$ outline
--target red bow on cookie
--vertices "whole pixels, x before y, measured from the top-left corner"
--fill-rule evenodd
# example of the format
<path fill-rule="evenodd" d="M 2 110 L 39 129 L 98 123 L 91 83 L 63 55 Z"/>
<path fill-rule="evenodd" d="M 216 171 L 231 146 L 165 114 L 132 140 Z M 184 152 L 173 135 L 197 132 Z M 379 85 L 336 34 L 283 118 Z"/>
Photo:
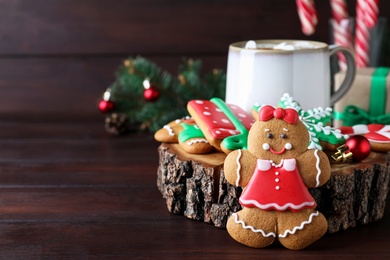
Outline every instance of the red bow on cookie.
<path fill-rule="evenodd" d="M 273 118 L 279 119 L 283 119 L 286 123 L 293 124 L 297 122 L 299 118 L 297 111 L 293 109 L 289 108 L 285 109 L 281 108 L 275 108 L 269 105 L 265 105 L 267 106 L 262 107 L 259 112 L 259 120 L 263 121 L 267 121 Z"/>

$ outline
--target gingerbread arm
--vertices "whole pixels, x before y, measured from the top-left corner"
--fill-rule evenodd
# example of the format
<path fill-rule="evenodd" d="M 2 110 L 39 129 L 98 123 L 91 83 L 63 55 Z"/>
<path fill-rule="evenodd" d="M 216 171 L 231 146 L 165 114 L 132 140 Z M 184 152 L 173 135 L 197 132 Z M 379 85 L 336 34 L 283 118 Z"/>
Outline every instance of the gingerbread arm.
<path fill-rule="evenodd" d="M 304 153 L 300 155 L 297 159 L 300 174 L 305 184 L 309 188 L 313 188 L 321 186 L 327 182 L 330 177 L 331 170 L 329 160 L 326 154 L 320 150 L 314 149 L 309 149 Z"/>
<path fill-rule="evenodd" d="M 224 172 L 226 180 L 231 184 L 237 187 L 238 186 L 245 187 L 248 183 L 254 172 L 256 166 L 257 158 L 247 150 L 235 150 L 227 155 L 224 164 Z"/>

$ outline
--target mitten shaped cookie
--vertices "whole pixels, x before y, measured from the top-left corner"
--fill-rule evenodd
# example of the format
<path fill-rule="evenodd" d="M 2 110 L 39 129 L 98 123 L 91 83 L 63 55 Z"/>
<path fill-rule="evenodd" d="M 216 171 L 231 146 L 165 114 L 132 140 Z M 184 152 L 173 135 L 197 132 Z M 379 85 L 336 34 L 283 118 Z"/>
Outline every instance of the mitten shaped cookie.
<path fill-rule="evenodd" d="M 234 185 L 244 187 L 239 200 L 243 208 L 241 211 L 232 214 L 227 223 L 227 230 L 232 237 L 239 242 L 251 247 L 261 248 L 270 245 L 277 239 L 287 248 L 295 250 L 303 249 L 324 235 L 327 229 L 327 222 L 324 216 L 316 210 L 316 203 L 307 189 L 323 185 L 330 177 L 330 166 L 328 158 L 322 151 L 314 149 L 308 149 L 309 134 L 305 126 L 299 119 L 297 111 L 293 109 L 275 108 L 271 106 L 263 106 L 258 113 L 259 118 L 249 131 L 248 140 L 248 150 L 237 150 L 230 153 L 225 160 L 224 167 L 225 176 L 228 182 Z"/>
<path fill-rule="evenodd" d="M 204 134 L 209 143 L 214 146 L 218 150 L 227 153 L 240 148 L 246 148 L 247 144 L 247 137 L 248 131 L 254 122 L 254 120 L 251 115 L 238 106 L 227 104 L 218 98 L 214 98 L 209 101 L 207 100 L 193 100 L 188 103 L 187 107 L 188 111 Z"/>

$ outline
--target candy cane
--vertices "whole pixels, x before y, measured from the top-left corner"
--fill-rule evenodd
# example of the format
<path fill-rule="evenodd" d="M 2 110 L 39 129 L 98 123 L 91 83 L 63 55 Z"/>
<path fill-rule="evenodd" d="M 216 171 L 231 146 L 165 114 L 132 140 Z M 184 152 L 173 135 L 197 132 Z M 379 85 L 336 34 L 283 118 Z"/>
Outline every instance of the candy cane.
<path fill-rule="evenodd" d="M 347 6 L 345 0 L 332 0 L 330 1 L 333 18 L 332 23 L 333 32 L 334 44 L 348 48 L 352 50 L 353 48 L 352 40 L 353 40 L 351 27 L 350 25 L 349 16 L 347 10 Z M 345 56 L 339 52 L 338 55 L 339 66 L 341 71 L 346 71 L 347 68 Z"/>
<path fill-rule="evenodd" d="M 377 24 L 378 20 L 379 10 L 378 6 L 379 0 L 366 0 L 366 4 L 365 21 L 368 28 L 372 28 Z"/>
<path fill-rule="evenodd" d="M 345 0 L 331 0 L 330 5 L 331 3 L 331 8 L 333 19 L 338 23 L 340 23 L 343 19 L 347 19 L 349 15 L 348 16 L 347 7 Z"/>
<path fill-rule="evenodd" d="M 370 36 L 369 29 L 366 22 L 366 18 L 367 0 L 357 0 L 356 19 L 356 25 L 355 52 L 355 56 L 356 64 L 358 68 L 365 67 L 369 66 L 369 46 Z"/>
<path fill-rule="evenodd" d="M 302 30 L 305 35 L 310 35 L 314 33 L 318 21 L 317 17 L 317 13 L 315 9 L 314 1 L 312 0 L 296 0 L 298 14 L 300 19 L 301 23 Z"/>

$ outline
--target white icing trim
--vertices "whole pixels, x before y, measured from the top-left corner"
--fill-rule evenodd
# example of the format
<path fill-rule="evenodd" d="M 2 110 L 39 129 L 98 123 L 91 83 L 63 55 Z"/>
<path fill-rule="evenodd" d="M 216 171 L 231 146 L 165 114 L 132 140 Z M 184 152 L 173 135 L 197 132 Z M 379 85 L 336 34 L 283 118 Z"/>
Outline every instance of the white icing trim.
<path fill-rule="evenodd" d="M 286 230 L 283 234 L 279 234 L 280 239 L 281 238 L 285 238 L 288 234 L 296 234 L 294 233 L 298 230 L 302 230 L 306 224 L 310 224 L 312 222 L 313 216 L 318 216 L 319 214 L 319 213 L 317 210 L 316 212 L 311 214 L 308 221 L 306 221 L 302 222 L 300 226 L 298 226 L 294 227 L 292 231 L 290 230 Z"/>
<path fill-rule="evenodd" d="M 239 161 L 240 158 L 242 154 L 241 149 L 238 149 L 238 155 L 236 159 L 237 166 L 236 175 L 237 173 L 236 186 L 237 187 L 239 186 L 240 174 L 241 165 Z"/>
<path fill-rule="evenodd" d="M 257 158 L 257 163 L 256 165 L 257 169 L 261 170 L 262 171 L 269 171 L 267 170 L 271 169 L 271 164 L 268 160 L 258 159 Z"/>
<path fill-rule="evenodd" d="M 284 159 L 282 159 L 279 164 L 277 164 L 274 162 L 272 161 L 274 160 L 270 160 L 271 165 L 277 168 L 279 168 L 283 165 Z"/>
<path fill-rule="evenodd" d="M 368 126 L 363 124 L 360 124 L 352 126 L 353 132 L 353 134 L 365 134 L 369 132 L 368 127 Z"/>
<path fill-rule="evenodd" d="M 197 143 L 210 143 L 205 139 L 192 139 L 189 141 L 185 143 L 190 146 Z"/>
<path fill-rule="evenodd" d="M 321 174 L 321 170 L 319 166 L 320 160 L 320 159 L 318 155 L 318 152 L 317 148 L 314 152 L 314 154 L 316 158 L 316 167 L 317 171 L 316 180 L 316 186 L 314 187 L 319 187 L 320 183 L 320 180 L 319 179 Z"/>
<path fill-rule="evenodd" d="M 390 130 L 390 125 L 384 125 L 383 128 L 382 128 L 377 132 L 389 132 Z"/>
<path fill-rule="evenodd" d="M 390 132 L 378 131 L 379 132 L 374 132 L 388 139 L 390 139 Z M 379 141 L 383 141 L 382 140 L 379 140 Z M 387 140 L 383 140 L 384 141 L 385 141 Z"/>
<path fill-rule="evenodd" d="M 174 136 L 175 135 L 173 129 L 168 125 L 164 125 L 164 127 L 163 128 L 167 130 L 169 135 L 172 136 Z"/>
<path fill-rule="evenodd" d="M 283 128 L 284 131 L 288 132 L 288 129 L 287 128 Z"/>
<path fill-rule="evenodd" d="M 238 220 L 238 215 L 235 213 L 233 213 L 232 216 L 234 216 L 235 222 L 235 223 L 240 224 L 241 224 L 244 229 L 249 229 L 254 232 L 256 233 L 260 233 L 265 237 L 269 237 L 271 236 L 276 237 L 276 234 L 273 232 L 265 233 L 264 230 L 260 229 L 256 229 L 252 226 L 246 225 L 244 221 L 240 220 Z"/>
<path fill-rule="evenodd" d="M 241 204 L 252 204 L 261 209 L 265 209 L 274 208 L 280 211 L 283 211 L 289 208 L 291 208 L 297 210 L 302 208 L 306 206 L 314 206 L 315 204 L 315 202 L 311 202 L 307 201 L 302 203 L 298 205 L 296 205 L 292 203 L 287 203 L 283 205 L 280 205 L 276 203 L 260 204 L 258 201 L 254 200 L 245 200 L 240 198 L 239 201 L 243 203 Z"/>
<path fill-rule="evenodd" d="M 286 159 L 284 160 L 283 169 L 290 172 L 295 170 L 296 168 L 296 160 L 294 159 Z"/>
<path fill-rule="evenodd" d="M 281 167 L 287 171 L 294 171 L 296 167 L 296 160 L 294 159 L 282 159 L 280 163 L 277 165 L 271 160 L 257 159 L 257 167 L 258 169 L 264 171 L 268 171 L 273 165 L 275 168 L 279 168 Z"/>
<path fill-rule="evenodd" d="M 389 141 L 381 141 L 368 138 L 367 137 L 368 141 L 375 143 L 381 143 L 386 144 L 390 143 L 390 139 Z"/>

